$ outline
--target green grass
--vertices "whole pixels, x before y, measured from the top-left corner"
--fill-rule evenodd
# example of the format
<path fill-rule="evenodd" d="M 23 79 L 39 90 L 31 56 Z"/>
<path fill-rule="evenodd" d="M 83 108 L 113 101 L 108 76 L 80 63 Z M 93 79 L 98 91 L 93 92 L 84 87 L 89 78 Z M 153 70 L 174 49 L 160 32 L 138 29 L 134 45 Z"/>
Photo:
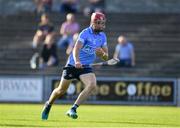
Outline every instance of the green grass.
<path fill-rule="evenodd" d="M 70 107 L 69 105 L 54 105 L 50 114 L 48 121 L 42 121 L 40 117 L 41 115 L 41 110 L 44 105 L 30 104 L 0 104 L 0 128 L 24 127 L 27 128 L 44 128 L 42 127 L 49 128 L 95 128 L 99 127 L 104 128 L 117 128 L 130 127 L 128 128 L 137 127 L 152 127 L 161 128 L 180 127 L 180 108 L 174 107 L 161 107 L 129 106 L 114 106 L 100 105 L 102 106 L 94 105 L 84 105 L 80 106 L 78 110 L 79 118 L 75 120 L 68 118 L 65 114 Z"/>

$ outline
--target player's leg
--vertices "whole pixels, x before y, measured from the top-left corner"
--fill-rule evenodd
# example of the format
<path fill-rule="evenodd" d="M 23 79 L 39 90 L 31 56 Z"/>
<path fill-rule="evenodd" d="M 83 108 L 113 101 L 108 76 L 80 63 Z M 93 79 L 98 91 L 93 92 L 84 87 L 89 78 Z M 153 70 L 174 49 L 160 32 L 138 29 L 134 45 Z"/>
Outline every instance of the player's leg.
<path fill-rule="evenodd" d="M 96 88 L 96 77 L 94 73 L 87 73 L 89 74 L 84 74 L 80 76 L 80 80 L 82 81 L 85 86 L 84 90 L 80 93 L 76 101 L 75 100 L 75 104 L 79 105 L 85 101 L 92 93 Z"/>
<path fill-rule="evenodd" d="M 76 119 L 78 117 L 76 111 L 76 110 L 80 104 L 82 104 L 92 93 L 96 88 L 96 78 L 94 73 L 87 73 L 89 74 L 84 74 L 80 76 L 80 80 L 85 84 L 85 88 L 84 89 L 79 95 L 77 99 L 72 107 L 67 113 L 68 116 L 74 119 Z"/>
<path fill-rule="evenodd" d="M 48 104 L 53 104 L 55 100 L 56 99 L 63 95 L 63 93 L 64 95 L 67 89 L 68 89 L 69 85 L 70 84 L 72 80 L 67 80 L 63 78 L 60 78 L 63 80 L 61 80 L 59 85 L 58 88 L 54 89 L 54 90 L 51 95 L 48 101 L 50 103 Z"/>
<path fill-rule="evenodd" d="M 50 98 L 49 99 L 45 104 L 42 112 L 42 118 L 43 120 L 47 120 L 48 118 L 48 117 L 51 107 L 55 100 L 64 94 L 69 86 L 69 85 L 71 82 L 71 80 L 67 80 L 62 77 L 58 87 L 56 89 L 55 88 L 51 94 Z"/>

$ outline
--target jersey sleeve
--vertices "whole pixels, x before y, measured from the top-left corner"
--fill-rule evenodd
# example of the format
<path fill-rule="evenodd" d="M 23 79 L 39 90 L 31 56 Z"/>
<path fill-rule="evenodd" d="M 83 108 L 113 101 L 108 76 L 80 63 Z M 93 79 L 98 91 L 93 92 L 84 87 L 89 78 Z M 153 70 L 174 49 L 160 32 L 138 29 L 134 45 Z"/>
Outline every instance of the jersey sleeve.
<path fill-rule="evenodd" d="M 101 47 L 107 47 L 107 38 L 105 34 L 103 34 L 102 37 L 102 43 Z"/>
<path fill-rule="evenodd" d="M 79 41 L 83 44 L 84 44 L 87 37 L 87 32 L 88 31 L 84 30 L 79 34 L 78 41 Z"/>

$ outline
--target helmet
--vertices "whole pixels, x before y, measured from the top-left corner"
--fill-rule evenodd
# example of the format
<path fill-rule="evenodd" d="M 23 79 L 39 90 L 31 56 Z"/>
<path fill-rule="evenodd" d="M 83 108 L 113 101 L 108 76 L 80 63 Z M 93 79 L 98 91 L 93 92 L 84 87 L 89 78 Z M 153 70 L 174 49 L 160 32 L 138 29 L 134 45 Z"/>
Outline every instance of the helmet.
<path fill-rule="evenodd" d="M 92 12 L 91 19 L 91 23 L 93 23 L 97 21 L 98 20 L 102 21 L 100 20 L 106 20 L 105 15 L 103 13 L 99 12 L 94 12 L 93 14 Z"/>

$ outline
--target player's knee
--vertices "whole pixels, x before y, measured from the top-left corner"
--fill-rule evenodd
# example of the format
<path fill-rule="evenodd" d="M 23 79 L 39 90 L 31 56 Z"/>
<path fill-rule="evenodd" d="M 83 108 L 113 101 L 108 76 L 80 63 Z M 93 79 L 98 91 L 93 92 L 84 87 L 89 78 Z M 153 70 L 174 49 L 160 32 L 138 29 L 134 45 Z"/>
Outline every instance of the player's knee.
<path fill-rule="evenodd" d="M 90 89 L 88 90 L 94 91 L 96 88 L 97 87 L 95 82 L 91 82 L 88 87 Z"/>
<path fill-rule="evenodd" d="M 58 89 L 57 87 L 56 91 L 56 95 L 60 96 L 61 95 L 65 94 L 66 92 L 66 90 L 62 89 Z"/>

